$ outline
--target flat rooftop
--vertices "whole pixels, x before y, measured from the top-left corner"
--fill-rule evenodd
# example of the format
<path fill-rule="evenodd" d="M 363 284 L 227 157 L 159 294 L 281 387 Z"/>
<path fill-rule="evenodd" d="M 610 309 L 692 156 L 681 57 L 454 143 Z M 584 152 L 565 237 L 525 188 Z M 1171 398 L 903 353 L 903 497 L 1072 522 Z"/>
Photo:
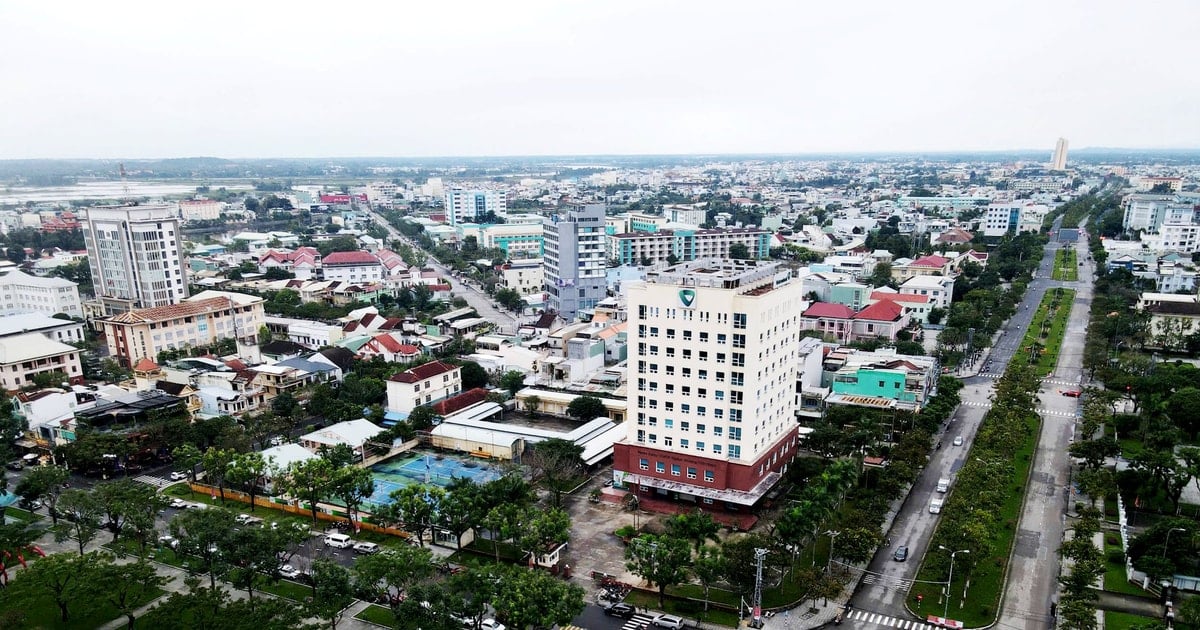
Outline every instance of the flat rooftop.
<path fill-rule="evenodd" d="M 772 281 L 788 280 L 791 274 L 777 262 L 727 259 L 699 259 L 671 266 L 657 272 L 647 273 L 646 281 L 651 283 L 732 289 Z"/>

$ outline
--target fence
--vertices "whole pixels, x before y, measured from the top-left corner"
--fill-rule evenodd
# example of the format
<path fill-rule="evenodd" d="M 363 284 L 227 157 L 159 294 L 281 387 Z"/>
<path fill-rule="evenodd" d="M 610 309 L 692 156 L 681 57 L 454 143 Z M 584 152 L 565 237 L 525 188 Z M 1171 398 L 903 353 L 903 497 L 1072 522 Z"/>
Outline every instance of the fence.
<path fill-rule="evenodd" d="M 312 512 L 307 503 L 303 504 L 298 500 L 292 500 L 256 495 L 253 502 L 255 506 L 276 510 L 311 518 Z M 399 529 L 378 525 L 367 520 L 372 518 L 371 513 L 360 510 L 358 524 L 361 529 L 381 534 L 407 538 L 411 537 L 410 533 Z M 348 519 L 348 513 L 336 509 L 332 506 L 318 503 L 316 514 L 319 521 L 339 522 Z M 220 496 L 220 490 L 213 486 L 197 483 L 189 483 L 191 491 L 216 497 Z M 247 504 L 251 503 L 249 494 L 234 489 L 224 489 L 224 498 Z"/>

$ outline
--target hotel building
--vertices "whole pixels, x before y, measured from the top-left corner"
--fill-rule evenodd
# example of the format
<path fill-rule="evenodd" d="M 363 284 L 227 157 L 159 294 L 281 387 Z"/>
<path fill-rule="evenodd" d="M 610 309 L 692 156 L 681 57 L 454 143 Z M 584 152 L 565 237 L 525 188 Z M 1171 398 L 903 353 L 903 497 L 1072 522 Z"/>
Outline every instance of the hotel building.
<path fill-rule="evenodd" d="M 776 262 L 706 259 L 679 264 L 648 275 L 646 282 L 631 284 L 628 291 L 631 371 L 628 401 L 630 429 L 625 440 L 614 445 L 614 484 L 641 495 L 741 510 L 755 505 L 778 481 L 796 451 L 795 390 L 799 357 L 801 304 L 804 298 L 800 282 Z"/>

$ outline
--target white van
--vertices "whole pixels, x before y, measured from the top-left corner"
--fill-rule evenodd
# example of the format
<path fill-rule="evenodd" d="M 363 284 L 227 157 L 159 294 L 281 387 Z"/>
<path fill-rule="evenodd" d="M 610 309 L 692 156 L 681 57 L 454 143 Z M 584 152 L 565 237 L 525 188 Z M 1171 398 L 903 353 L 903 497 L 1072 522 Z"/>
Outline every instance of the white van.
<path fill-rule="evenodd" d="M 949 478 L 942 478 L 937 481 L 936 491 L 939 493 L 946 493 L 950 485 L 951 481 Z"/>
<path fill-rule="evenodd" d="M 325 545 L 337 548 L 350 548 L 353 544 L 353 540 L 347 535 L 339 533 L 335 533 L 331 534 L 327 534 L 324 539 Z"/>
<path fill-rule="evenodd" d="M 933 514 L 937 514 L 941 511 L 943 504 L 943 499 L 939 498 L 935 498 L 931 500 L 929 508 L 929 513 Z"/>

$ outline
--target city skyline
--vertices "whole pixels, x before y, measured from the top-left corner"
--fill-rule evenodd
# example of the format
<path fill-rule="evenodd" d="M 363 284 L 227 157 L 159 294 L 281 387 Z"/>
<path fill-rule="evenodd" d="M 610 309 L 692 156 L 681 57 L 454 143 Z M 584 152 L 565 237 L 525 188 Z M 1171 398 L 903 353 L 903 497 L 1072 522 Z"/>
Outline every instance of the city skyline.
<path fill-rule="evenodd" d="M 0 159 L 43 158 L 414 156 L 772 154 L 1040 150 L 1049 157 L 1056 137 L 1071 138 L 1074 147 L 1200 148 L 1200 120 L 1194 115 L 1197 79 L 1150 60 L 1188 57 L 1186 28 L 1200 7 L 1173 1 L 1152 12 L 1114 2 L 976 7 L 941 1 L 899 6 L 877 2 L 855 7 L 740 5 L 736 13 L 722 3 L 608 4 L 583 8 L 551 3 L 468 4 L 327 9 L 319 5 L 290 5 L 287 13 L 252 5 L 220 4 L 196 15 L 163 5 L 79 5 L 68 12 L 38 5 L 5 5 L 0 17 L 19 27 L 0 46 L 8 88 L 0 97 Z M 1143 85 L 1166 85 L 1169 98 L 1142 98 L 1141 92 L 1113 87 L 1121 76 Z"/>

